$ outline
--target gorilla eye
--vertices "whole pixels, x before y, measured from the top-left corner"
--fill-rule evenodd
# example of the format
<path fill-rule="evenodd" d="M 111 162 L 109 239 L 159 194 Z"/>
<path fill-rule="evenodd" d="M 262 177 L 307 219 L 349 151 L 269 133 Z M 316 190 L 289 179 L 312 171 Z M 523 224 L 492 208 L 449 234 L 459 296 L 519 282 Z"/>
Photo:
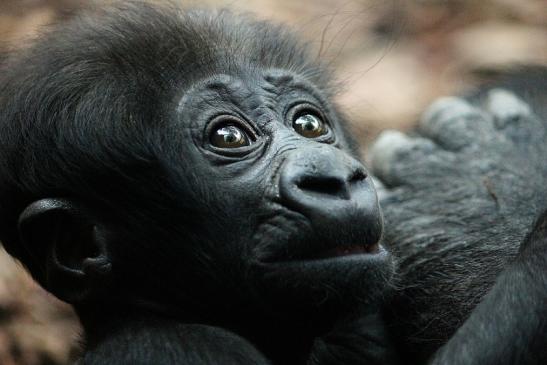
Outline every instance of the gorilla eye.
<path fill-rule="evenodd" d="M 324 121 L 318 115 L 309 112 L 305 112 L 297 116 L 293 122 L 293 126 L 294 130 L 304 137 L 309 138 L 316 138 L 325 135 L 328 131 L 328 127 Z"/>
<path fill-rule="evenodd" d="M 249 137 L 244 130 L 241 129 L 234 125 L 224 125 L 212 130 L 210 137 L 210 142 L 214 147 L 227 149 L 244 147 L 250 145 L 251 141 Z"/>

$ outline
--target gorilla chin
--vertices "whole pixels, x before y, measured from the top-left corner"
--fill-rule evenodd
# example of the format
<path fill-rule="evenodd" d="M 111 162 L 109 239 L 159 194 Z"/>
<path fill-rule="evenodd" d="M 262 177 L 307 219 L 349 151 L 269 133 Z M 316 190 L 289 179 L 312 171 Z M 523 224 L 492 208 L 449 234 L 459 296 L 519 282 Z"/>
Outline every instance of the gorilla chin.
<path fill-rule="evenodd" d="M 259 274 L 261 283 L 259 288 L 268 288 L 259 294 L 265 302 L 271 301 L 276 312 L 290 312 L 295 313 L 295 307 L 302 311 L 316 311 L 322 315 L 325 310 L 329 311 L 335 308 L 339 309 L 354 306 L 358 303 L 374 304 L 385 295 L 394 271 L 394 266 L 390 254 L 379 244 L 377 253 L 363 253 L 319 259 L 273 263 L 258 263 L 254 268 Z"/>

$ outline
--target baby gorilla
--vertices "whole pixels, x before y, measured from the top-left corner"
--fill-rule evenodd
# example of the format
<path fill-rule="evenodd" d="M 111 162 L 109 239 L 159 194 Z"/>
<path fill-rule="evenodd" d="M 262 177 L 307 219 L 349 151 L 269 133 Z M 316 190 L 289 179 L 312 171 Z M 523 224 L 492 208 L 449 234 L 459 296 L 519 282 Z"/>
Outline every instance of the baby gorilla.
<path fill-rule="evenodd" d="M 36 280 L 57 297 L 74 305 L 85 330 L 85 364 L 265 363 L 270 360 L 282 364 L 317 362 L 331 353 L 321 335 L 349 332 L 361 338 L 355 357 L 360 362 L 368 358 L 384 363 L 391 361 L 377 309 L 393 271 L 390 257 L 379 243 L 383 226 L 376 193 L 342 117 L 330 100 L 329 79 L 320 64 L 308 57 L 306 48 L 280 27 L 235 16 L 229 12 L 210 13 L 136 4 L 105 9 L 57 27 L 30 49 L 13 56 L 3 67 L 1 80 L 0 237 L 7 251 L 24 263 Z"/>

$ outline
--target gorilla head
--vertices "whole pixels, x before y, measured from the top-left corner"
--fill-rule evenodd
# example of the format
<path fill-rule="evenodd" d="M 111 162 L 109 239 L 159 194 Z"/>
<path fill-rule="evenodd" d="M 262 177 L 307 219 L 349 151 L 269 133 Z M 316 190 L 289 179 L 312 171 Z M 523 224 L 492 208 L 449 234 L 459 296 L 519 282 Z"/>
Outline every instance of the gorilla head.
<path fill-rule="evenodd" d="M 86 327 L 96 326 L 97 318 L 127 316 L 144 310 L 171 313 L 184 318 L 209 322 L 228 321 L 251 325 L 249 318 L 326 315 L 342 305 L 350 306 L 359 301 L 374 303 L 382 294 L 392 270 L 390 258 L 379 243 L 382 233 L 382 219 L 374 187 L 335 105 L 327 74 L 320 64 L 308 56 L 306 48 L 280 27 L 235 16 L 229 12 L 185 12 L 142 5 L 118 7 L 72 21 L 49 33 L 40 43 L 11 59 L 4 68 L 0 90 L 1 135 L 0 140 L 0 233 L 6 249 L 27 266 L 34 277 L 50 292 L 75 305 Z"/>

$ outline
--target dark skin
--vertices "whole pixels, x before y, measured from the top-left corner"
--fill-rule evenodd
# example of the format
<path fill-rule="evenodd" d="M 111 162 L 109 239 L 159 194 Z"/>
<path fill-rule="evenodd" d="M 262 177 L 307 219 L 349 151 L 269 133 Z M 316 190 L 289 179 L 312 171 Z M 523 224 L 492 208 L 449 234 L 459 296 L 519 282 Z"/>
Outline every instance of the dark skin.
<path fill-rule="evenodd" d="M 87 345 L 82 364 L 393 364 L 400 350 L 393 347 L 382 309 L 391 294 L 392 261 L 381 242 L 383 222 L 374 186 L 341 115 L 332 101 L 328 78 L 321 66 L 308 57 L 304 47 L 279 27 L 236 17 L 228 12 L 214 15 L 141 5 L 124 6 L 74 21 L 45 37 L 40 44 L 13 58 L 3 70 L 0 105 L 2 130 L 0 189 L 0 237 L 9 253 L 21 260 L 38 282 L 61 299 L 73 304 L 84 326 Z M 457 335 L 437 356 L 453 361 L 465 335 Z M 491 311 L 495 304 L 485 304 L 468 326 L 482 328 L 481 310 Z M 500 279 L 501 292 L 510 286 Z M 498 337 L 486 336 L 488 345 Z"/>

